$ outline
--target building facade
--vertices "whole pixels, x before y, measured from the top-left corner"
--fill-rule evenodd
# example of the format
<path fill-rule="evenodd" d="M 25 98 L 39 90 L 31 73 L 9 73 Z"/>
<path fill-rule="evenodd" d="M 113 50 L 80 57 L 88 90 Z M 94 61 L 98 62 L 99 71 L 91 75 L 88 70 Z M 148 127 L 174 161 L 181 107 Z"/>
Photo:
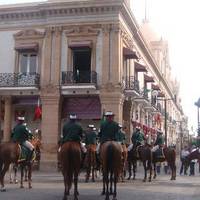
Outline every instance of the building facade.
<path fill-rule="evenodd" d="M 16 116 L 25 115 L 27 123 L 31 130 L 40 129 L 42 136 L 42 154 L 41 163 L 50 166 L 56 166 L 57 154 L 57 143 L 62 131 L 62 126 L 70 113 L 76 113 L 84 129 L 91 122 L 98 128 L 104 111 L 112 110 L 115 114 L 115 120 L 127 127 L 128 142 L 134 127 L 139 124 L 146 134 L 155 135 L 157 127 L 167 132 L 167 144 L 175 144 L 177 139 L 176 125 L 175 121 L 179 121 L 183 113 L 178 100 L 178 86 L 170 77 L 170 69 L 168 57 L 168 49 L 166 41 L 161 40 L 155 41 L 149 41 L 137 23 L 130 7 L 130 0 L 68 0 L 62 1 L 50 0 L 46 2 L 5 6 L 0 7 L 0 69 L 1 127 L 3 134 L 3 141 L 9 141 L 12 128 L 15 123 Z M 34 118 L 38 107 L 42 109 L 42 119 Z"/>

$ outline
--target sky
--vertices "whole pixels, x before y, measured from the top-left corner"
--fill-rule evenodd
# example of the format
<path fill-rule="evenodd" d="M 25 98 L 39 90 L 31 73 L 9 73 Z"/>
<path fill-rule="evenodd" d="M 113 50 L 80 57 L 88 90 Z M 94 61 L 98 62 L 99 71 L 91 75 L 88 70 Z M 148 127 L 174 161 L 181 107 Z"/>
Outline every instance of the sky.
<path fill-rule="evenodd" d="M 174 75 L 180 83 L 180 94 L 182 101 L 182 105 L 184 113 L 188 116 L 189 122 L 189 130 L 193 125 L 193 130 L 197 130 L 197 107 L 193 104 L 200 98 L 200 90 L 198 90 L 198 85 L 200 85 L 200 55 L 199 51 L 200 41 L 200 26 L 199 22 L 200 16 L 200 0 L 130 0 L 134 16 L 135 16 L 139 24 L 140 24 L 145 15 L 145 1 L 146 3 L 146 15 L 154 30 L 161 35 L 164 39 L 168 40 L 169 46 L 170 64 Z M 11 3 L 34 2 L 39 0 L 0 0 L 0 4 Z"/>

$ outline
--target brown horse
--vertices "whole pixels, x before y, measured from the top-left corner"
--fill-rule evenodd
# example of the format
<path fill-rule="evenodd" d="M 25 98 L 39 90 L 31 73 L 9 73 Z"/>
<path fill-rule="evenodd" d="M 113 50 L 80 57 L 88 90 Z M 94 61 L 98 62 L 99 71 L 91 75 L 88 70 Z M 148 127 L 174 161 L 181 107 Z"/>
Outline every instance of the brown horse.
<path fill-rule="evenodd" d="M 28 172 L 28 184 L 29 188 L 32 188 L 31 182 L 32 172 L 32 161 L 28 162 L 24 160 L 19 162 L 20 155 L 21 149 L 18 143 L 11 143 L 7 142 L 9 143 L 4 143 L 0 144 L 0 177 L 1 191 L 6 191 L 4 183 L 4 178 L 5 174 L 9 168 L 10 164 L 13 163 L 17 165 L 18 164 L 20 165 L 21 169 L 21 177 L 20 186 L 21 188 L 25 187 L 23 185 L 24 169 L 26 165 L 27 166 Z"/>
<path fill-rule="evenodd" d="M 162 162 L 167 161 L 168 164 L 171 169 L 171 180 L 176 180 L 176 153 L 175 148 L 171 147 L 164 147 L 163 150 L 164 158 L 159 158 L 156 153 L 157 152 L 153 152 L 153 158 L 154 174 L 154 179 L 155 179 L 157 175 L 156 172 L 156 163 L 158 162 Z"/>
<path fill-rule="evenodd" d="M 67 200 L 73 181 L 74 183 L 74 200 L 78 200 L 78 176 L 80 171 L 81 163 L 81 149 L 80 144 L 79 142 L 75 142 L 71 141 L 63 144 L 61 148 L 59 157 L 60 161 L 61 169 L 64 179 L 64 185 L 65 187 L 63 200 Z"/>
<path fill-rule="evenodd" d="M 91 170 L 92 172 L 92 181 L 95 182 L 95 177 L 96 161 L 96 145 L 92 144 L 89 145 L 85 148 L 87 148 L 86 159 L 85 157 L 86 169 L 86 177 L 85 182 L 88 182 L 89 181 Z"/>
<path fill-rule="evenodd" d="M 124 178 L 126 173 L 126 165 L 128 154 L 127 148 L 126 145 L 122 144 L 122 167 L 121 174 L 120 179 L 121 177 L 122 182 L 124 182 Z"/>
<path fill-rule="evenodd" d="M 105 200 L 109 200 L 109 194 L 113 194 L 113 200 L 116 200 L 117 192 L 117 183 L 119 176 L 121 172 L 122 160 L 122 149 L 121 145 L 114 141 L 107 141 L 101 145 L 100 151 L 100 155 L 102 164 L 103 176 L 103 188 L 102 195 L 106 195 L 106 196 Z M 113 184 L 113 179 L 114 181 L 114 193 L 113 190 L 112 186 Z"/>
<path fill-rule="evenodd" d="M 129 175 L 128 180 L 130 179 L 132 174 L 131 173 L 131 164 L 133 167 L 133 178 L 134 180 L 136 176 L 137 160 L 139 160 L 143 163 L 144 171 L 144 177 L 143 181 L 146 182 L 147 176 L 147 172 L 149 169 L 149 179 L 148 177 L 149 182 L 151 182 L 152 174 L 152 153 L 150 147 L 147 145 L 141 145 L 137 147 L 133 147 L 128 153 L 128 163 Z"/>

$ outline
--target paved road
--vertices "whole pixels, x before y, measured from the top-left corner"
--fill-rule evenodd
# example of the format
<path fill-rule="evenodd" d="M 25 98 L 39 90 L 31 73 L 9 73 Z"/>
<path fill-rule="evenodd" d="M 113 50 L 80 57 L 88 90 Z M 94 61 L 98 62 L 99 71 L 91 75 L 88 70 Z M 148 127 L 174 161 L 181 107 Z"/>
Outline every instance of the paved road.
<path fill-rule="evenodd" d="M 137 180 L 133 181 L 131 180 L 124 183 L 118 183 L 118 200 L 178 200 L 200 200 L 200 176 L 199 174 L 194 177 L 186 176 L 178 176 L 176 181 L 169 181 L 169 175 L 162 174 L 150 183 L 148 182 L 144 183 L 142 182 L 143 174 L 139 172 Z M 42 172 L 33 172 L 33 189 L 27 189 L 27 182 L 24 189 L 19 189 L 19 184 L 8 184 L 7 180 L 7 192 L 0 192 L 0 200 L 12 200 L 16 199 L 21 200 L 62 200 L 63 195 L 64 187 L 61 174 L 56 172 L 52 173 Z M 100 195 L 102 184 L 100 179 L 93 183 L 83 183 L 83 174 L 81 174 L 81 178 L 79 186 L 80 200 L 102 200 L 105 198 Z M 72 197 L 68 198 L 72 200 Z"/>

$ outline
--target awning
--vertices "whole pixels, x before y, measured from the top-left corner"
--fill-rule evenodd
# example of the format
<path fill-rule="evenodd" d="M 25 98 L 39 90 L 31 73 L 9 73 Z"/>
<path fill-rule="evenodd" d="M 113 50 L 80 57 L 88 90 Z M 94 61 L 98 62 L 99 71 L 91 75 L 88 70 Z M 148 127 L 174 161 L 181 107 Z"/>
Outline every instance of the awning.
<path fill-rule="evenodd" d="M 70 115 L 68 114 L 74 113 L 76 114 L 78 119 L 101 119 L 101 105 L 99 97 L 95 96 L 90 96 L 92 97 L 73 97 L 65 98 L 63 103 L 62 112 L 62 117 L 64 118 L 66 118 Z"/>
<path fill-rule="evenodd" d="M 154 81 L 153 77 L 149 76 L 145 74 L 144 75 L 144 81 L 147 82 L 154 82 Z"/>
<path fill-rule="evenodd" d="M 159 86 L 158 85 L 152 84 L 151 86 L 152 90 L 160 90 Z"/>
<path fill-rule="evenodd" d="M 161 92 L 159 92 L 157 96 L 158 97 L 165 97 L 165 94 Z"/>
<path fill-rule="evenodd" d="M 68 47 L 71 48 L 85 48 L 83 47 L 88 48 L 92 48 L 92 41 L 73 41 L 69 43 Z"/>
<path fill-rule="evenodd" d="M 12 103 L 15 105 L 19 105 L 28 106 L 34 105 L 32 106 L 38 105 L 38 97 L 34 96 L 32 97 L 21 97 L 17 98 L 19 97 L 13 99 Z"/>
<path fill-rule="evenodd" d="M 18 44 L 15 46 L 15 50 L 18 51 L 26 51 L 31 50 L 37 52 L 39 48 L 39 47 L 38 43 L 25 43 L 23 44 Z"/>
<path fill-rule="evenodd" d="M 135 68 L 135 72 L 147 72 L 146 67 L 143 65 L 139 63 L 135 62 L 134 64 Z"/>
<path fill-rule="evenodd" d="M 123 54 L 126 59 L 138 59 L 138 57 L 135 51 L 132 51 L 132 50 L 125 47 L 123 47 Z"/>

